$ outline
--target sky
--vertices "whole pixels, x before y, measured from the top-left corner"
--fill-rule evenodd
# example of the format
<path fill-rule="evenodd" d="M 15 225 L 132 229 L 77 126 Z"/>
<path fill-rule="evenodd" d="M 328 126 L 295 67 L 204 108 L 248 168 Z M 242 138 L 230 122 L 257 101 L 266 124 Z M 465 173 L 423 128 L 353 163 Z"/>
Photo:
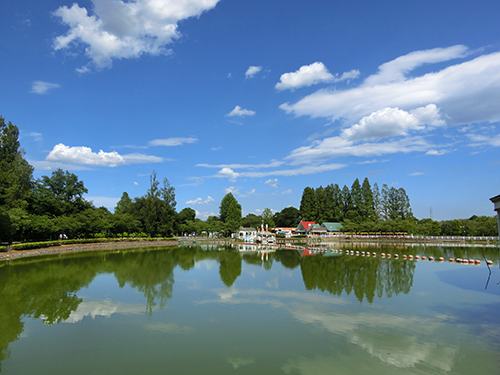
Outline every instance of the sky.
<path fill-rule="evenodd" d="M 37 178 L 59 168 L 75 173 L 89 191 L 85 198 L 112 210 L 125 191 L 133 198 L 144 195 L 150 185 L 150 174 L 155 171 L 159 180 L 167 178 L 176 191 L 177 210 L 192 207 L 200 220 L 218 214 L 221 199 L 230 191 L 242 206 L 243 214 L 260 214 L 266 207 L 277 212 L 289 206 L 299 208 L 303 189 L 334 184 L 351 186 L 355 179 L 406 189 L 415 217 L 445 220 L 495 214 L 489 198 L 500 194 L 500 4 L 498 0 L 343 1 L 321 0 L 126 0 L 2 0 L 0 8 L 0 115 L 20 128 L 20 142 Z"/>

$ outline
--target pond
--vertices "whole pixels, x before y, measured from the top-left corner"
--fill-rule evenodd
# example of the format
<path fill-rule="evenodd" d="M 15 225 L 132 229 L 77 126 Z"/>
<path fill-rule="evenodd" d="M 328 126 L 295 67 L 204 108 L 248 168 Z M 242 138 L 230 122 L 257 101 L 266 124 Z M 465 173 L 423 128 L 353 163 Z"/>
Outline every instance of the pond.
<path fill-rule="evenodd" d="M 492 248 L 418 246 L 343 248 L 321 253 L 286 250 L 264 252 L 246 251 L 222 247 L 199 246 L 79 254 L 32 259 L 0 264 L 0 362 L 2 374 L 332 374 L 495 374 L 500 367 L 500 271 L 498 267 L 498 249 Z M 480 265 L 402 259 L 404 255 L 479 259 Z M 380 252 L 400 254 L 399 259 L 381 257 Z M 494 260 L 495 264 L 488 268 L 484 258 Z"/>

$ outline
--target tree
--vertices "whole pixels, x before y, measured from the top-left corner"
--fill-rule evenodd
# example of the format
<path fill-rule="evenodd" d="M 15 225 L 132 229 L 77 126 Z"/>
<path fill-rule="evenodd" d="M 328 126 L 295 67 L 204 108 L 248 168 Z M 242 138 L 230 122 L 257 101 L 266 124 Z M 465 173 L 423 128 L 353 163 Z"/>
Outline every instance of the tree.
<path fill-rule="evenodd" d="M 117 214 L 128 214 L 132 212 L 133 210 L 133 203 L 127 192 L 124 192 L 121 197 L 119 201 L 118 201 L 114 211 L 116 215 Z"/>
<path fill-rule="evenodd" d="M 228 211 L 230 206 L 232 202 L 236 202 L 236 204 L 238 204 L 236 199 L 235 198 L 232 193 L 227 193 L 223 198 L 220 205 L 219 210 L 219 214 L 220 213 L 219 217 L 222 222 L 226 222 L 228 215 Z"/>
<path fill-rule="evenodd" d="M 171 185 L 166 177 L 163 181 L 163 188 L 161 188 L 155 171 L 150 174 L 150 187 L 145 195 L 134 200 L 135 211 L 140 220 L 145 232 L 151 236 L 159 235 L 166 236 L 170 236 L 174 230 L 174 224 L 177 214 L 175 210 L 176 201 L 175 200 L 175 189 Z"/>
<path fill-rule="evenodd" d="M 375 219 L 377 220 L 382 218 L 382 207 L 381 196 L 379 188 L 377 183 L 376 182 L 373 186 L 372 190 L 373 200 L 373 205 L 375 213 Z"/>
<path fill-rule="evenodd" d="M 349 210 L 347 214 L 347 218 L 359 224 L 363 219 L 362 213 L 363 207 L 363 198 L 362 193 L 361 186 L 357 177 L 351 186 L 350 195 L 351 210 Z"/>
<path fill-rule="evenodd" d="M 10 121 L 6 124 L 4 118 L 0 116 L 0 226 L 2 237 L 11 241 L 18 225 L 15 223 L 20 223 L 19 218 L 29 215 L 26 211 L 28 204 L 28 200 L 31 193 L 33 168 L 24 158 L 24 150 L 20 149 L 19 134 L 19 130 L 17 126 L 13 125 Z"/>
<path fill-rule="evenodd" d="M 297 227 L 300 221 L 300 211 L 296 208 L 291 206 L 284 208 L 281 212 L 274 214 L 274 220 L 277 227 L 283 227 L 288 228 L 293 227 Z"/>
<path fill-rule="evenodd" d="M 270 228 L 274 228 L 275 226 L 275 224 L 272 211 L 268 208 L 267 208 L 262 212 L 261 217 L 262 221 L 265 227 L 266 225 Z"/>
<path fill-rule="evenodd" d="M 308 221 L 312 221 L 316 219 L 316 198 L 314 189 L 310 187 L 306 187 L 303 192 L 300 205 L 300 208 L 299 208 L 302 220 Z"/>
<path fill-rule="evenodd" d="M 374 199 L 373 194 L 368 178 L 365 178 L 362 185 L 361 190 L 362 200 L 361 213 L 363 220 L 372 220 L 376 219 Z"/>
<path fill-rule="evenodd" d="M 252 213 L 251 213 L 247 215 L 242 219 L 242 225 L 243 227 L 252 228 L 256 228 L 260 227 L 261 223 L 262 223 L 262 219 L 258 216 Z"/>
<path fill-rule="evenodd" d="M 33 212 L 39 215 L 48 214 L 53 216 L 68 215 L 75 214 L 92 207 L 92 204 L 83 198 L 83 194 L 88 192 L 84 185 L 83 181 L 78 180 L 78 177 L 74 174 L 59 168 L 52 172 L 51 177 L 43 176 L 35 182 L 34 193 L 32 197 L 31 206 Z"/>

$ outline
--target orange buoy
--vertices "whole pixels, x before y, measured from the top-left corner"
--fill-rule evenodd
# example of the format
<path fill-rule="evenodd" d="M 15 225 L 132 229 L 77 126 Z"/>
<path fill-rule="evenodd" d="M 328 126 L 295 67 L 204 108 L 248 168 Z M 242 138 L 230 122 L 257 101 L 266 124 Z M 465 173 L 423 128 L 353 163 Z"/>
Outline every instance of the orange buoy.
<path fill-rule="evenodd" d="M 409 255 L 409 260 L 413 260 L 414 259 L 413 255 Z"/>
<path fill-rule="evenodd" d="M 407 255 L 405 253 L 403 256 L 404 261 L 405 260 L 407 259 Z"/>
<path fill-rule="evenodd" d="M 391 258 L 391 254 L 387 254 L 387 258 Z"/>
<path fill-rule="evenodd" d="M 454 258 L 450 258 L 449 261 L 450 263 L 454 263 L 455 261 L 455 259 Z"/>
<path fill-rule="evenodd" d="M 427 257 L 426 256 L 422 256 L 422 261 L 426 261 L 427 259 Z"/>
<path fill-rule="evenodd" d="M 464 264 L 468 264 L 469 263 L 468 259 L 463 259 L 462 262 Z"/>

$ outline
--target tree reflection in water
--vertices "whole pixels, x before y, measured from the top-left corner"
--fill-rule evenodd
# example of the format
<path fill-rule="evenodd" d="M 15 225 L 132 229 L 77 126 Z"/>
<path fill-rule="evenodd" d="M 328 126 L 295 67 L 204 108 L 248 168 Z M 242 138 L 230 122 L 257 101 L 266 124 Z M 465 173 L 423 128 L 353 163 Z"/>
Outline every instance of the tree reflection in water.
<path fill-rule="evenodd" d="M 141 292 L 145 299 L 145 313 L 151 315 L 156 307 L 163 309 L 173 294 L 174 278 L 174 268 L 179 267 L 186 271 L 194 267 L 197 262 L 204 260 L 214 260 L 218 262 L 220 279 L 229 289 L 242 273 L 242 261 L 270 270 L 276 262 L 289 269 L 300 267 L 305 287 L 309 290 L 317 289 L 338 296 L 343 293 L 354 294 L 358 300 L 372 303 L 375 297 L 382 298 L 409 292 L 412 286 L 416 262 L 388 259 L 347 256 L 332 258 L 322 256 L 302 257 L 298 251 L 284 251 L 270 252 L 263 261 L 261 256 L 252 252 L 242 254 L 233 249 L 214 247 L 184 247 L 155 250 L 138 249 L 134 251 L 98 253 L 85 253 L 59 257 L 39 258 L 18 261 L 0 265 L 0 362 L 9 356 L 8 345 L 19 338 L 23 330 L 23 318 L 40 318 L 47 325 L 59 323 L 69 318 L 83 300 L 76 293 L 90 284 L 98 274 L 113 274 L 121 288 L 127 285 Z M 435 248 L 429 250 L 435 257 L 442 249 Z M 458 249 L 460 253 L 466 250 Z"/>

